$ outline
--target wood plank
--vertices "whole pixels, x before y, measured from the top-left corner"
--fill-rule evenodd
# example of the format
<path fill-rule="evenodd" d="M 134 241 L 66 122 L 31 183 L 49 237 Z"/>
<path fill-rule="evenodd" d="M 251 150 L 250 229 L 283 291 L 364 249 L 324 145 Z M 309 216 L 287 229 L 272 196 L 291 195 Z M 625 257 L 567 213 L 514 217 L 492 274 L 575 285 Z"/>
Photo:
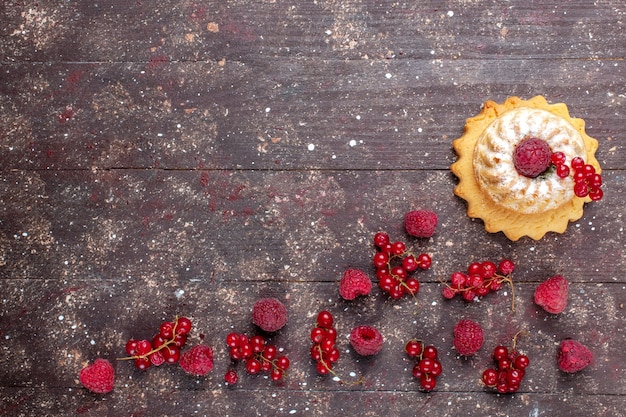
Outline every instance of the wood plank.
<path fill-rule="evenodd" d="M 314 56 L 321 60 L 336 57 L 341 59 L 458 58 L 493 60 L 514 56 L 523 59 L 547 58 L 556 59 L 611 59 L 626 56 L 623 28 L 624 3 L 619 0 L 588 1 L 580 0 L 565 2 L 553 0 L 539 4 L 518 0 L 502 3 L 495 0 L 463 3 L 432 0 L 401 4 L 389 0 L 373 2 L 360 0 L 341 2 L 326 0 L 287 5 L 282 2 L 214 1 L 197 2 L 174 0 L 155 2 L 132 2 L 117 0 L 69 3 L 60 0 L 38 3 L 11 0 L 0 10 L 3 27 L 0 34 L 4 40 L 0 45 L 0 55 L 11 61 L 135 62 L 200 61 L 220 59 L 250 61 L 267 57 Z"/>
<path fill-rule="evenodd" d="M 257 416 L 263 412 L 286 416 L 371 415 L 393 415 L 399 417 L 413 417 L 416 413 L 428 413 L 436 415 L 454 415 L 506 417 L 512 415 L 550 415 L 556 417 L 568 417 L 584 410 L 591 410 L 598 416 L 620 415 L 624 402 L 618 397 L 607 395 L 581 395 L 566 393 L 549 395 L 541 394 L 531 397 L 525 394 L 520 394 L 513 397 L 496 397 L 490 394 L 472 393 L 436 393 L 429 395 L 413 392 L 390 391 L 377 393 L 355 391 L 321 392 L 299 391 L 286 393 L 279 389 L 262 391 L 234 390 L 209 390 L 181 391 L 167 390 L 145 395 L 129 392 L 104 398 L 87 394 L 78 395 L 72 390 L 59 389 L 50 395 L 42 396 L 31 388 L 0 389 L 0 398 L 7 398 L 6 405 L 1 411 L 18 416 L 32 415 L 51 416 L 72 413 L 87 417 L 107 415 L 165 415 L 169 416 L 184 415 L 239 417 Z"/>
<path fill-rule="evenodd" d="M 485 100 L 503 101 L 507 96 L 518 95 L 526 99 L 541 93 L 550 101 L 568 103 L 572 116 L 585 119 L 588 133 L 600 141 L 598 158 L 604 169 L 623 169 L 626 131 L 622 110 L 626 97 L 626 65 L 623 61 L 531 60 L 505 59 L 488 63 L 478 60 L 398 60 L 369 62 L 291 58 L 253 63 L 227 61 L 222 67 L 217 63 L 171 63 L 149 70 L 145 64 L 1 64 L 0 115 L 6 122 L 0 129 L 0 168 L 5 169 L 161 168 L 172 169 L 220 168 L 229 169 L 427 169 L 446 170 L 456 158 L 450 143 L 462 134 L 466 118 L 476 115 Z"/>
<path fill-rule="evenodd" d="M 510 257 L 518 264 L 517 280 L 536 282 L 560 272 L 575 282 L 625 282 L 626 260 L 621 254 L 625 246 L 622 228 L 624 181 L 620 171 L 604 173 L 607 195 L 601 202 L 586 205 L 583 219 L 570 225 L 564 235 L 549 234 L 539 242 L 526 238 L 514 243 L 500 234 L 487 234 L 480 220 L 474 221 L 466 216 L 466 203 L 452 194 L 455 181 L 451 173 L 434 171 L 227 171 L 97 170 L 92 172 L 76 171 L 6 172 L 2 174 L 0 194 L 7 196 L 0 206 L 3 255 L 2 278 L 93 279 L 142 276 L 172 279 L 214 279 L 218 281 L 299 281 L 336 280 L 342 270 L 350 266 L 371 270 L 372 241 L 375 231 L 386 230 L 395 239 L 408 241 L 416 250 L 432 253 L 435 265 L 424 278 L 430 282 L 448 278 L 452 272 L 465 268 L 471 261 Z M 403 219 L 406 211 L 424 207 L 438 213 L 440 225 L 433 239 L 408 239 L 403 230 Z"/>
<path fill-rule="evenodd" d="M 622 416 L 626 394 L 624 364 L 626 288 L 623 225 L 626 74 L 623 0 L 471 1 L 316 0 L 309 2 L 226 0 L 97 1 L 89 2 L 7 0 L 0 6 L 0 279 L 4 285 L 0 321 L 0 416 L 308 415 L 312 416 L 361 415 L 540 416 Z M 481 221 L 466 217 L 466 203 L 451 193 L 457 181 L 448 168 L 455 159 L 451 144 L 485 100 L 539 95 L 568 105 L 572 116 L 585 119 L 588 133 L 601 141 L 597 156 L 604 170 L 605 199 L 586 206 L 584 216 L 563 234 L 512 243 L 501 234 L 486 234 Z M 289 324 L 271 338 L 291 358 L 292 368 L 282 384 L 243 374 L 237 387 L 224 387 L 223 373 L 232 366 L 223 340 L 230 331 L 256 332 L 250 320 L 250 307 L 262 295 L 282 298 L 289 311 Z M 421 288 L 416 299 L 390 300 L 376 286 L 371 296 L 346 303 L 338 294 L 338 281 L 346 267 L 360 267 L 372 276 L 373 234 L 380 229 L 433 256 L 433 268 L 419 273 Z M 191 343 L 206 342 L 215 348 L 215 370 L 205 378 L 190 378 L 177 365 L 139 372 L 128 362 L 116 361 L 129 337 L 150 338 L 160 323 L 181 313 L 194 321 Z M 442 299 L 442 281 L 474 260 L 514 259 L 515 297 L 508 288 L 473 303 Z M 524 330 L 517 346 L 532 359 L 520 393 L 505 397 L 486 392 L 479 380 L 495 344 L 508 343 L 517 330 Z M 334 312 L 342 355 L 337 370 L 351 381 L 363 375 L 363 384 L 345 385 L 316 375 L 309 353 L 309 330 L 321 308 Z M 410 371 L 413 363 L 403 351 L 404 342 L 416 336 L 438 346 L 444 370 L 435 393 L 422 394 Z M 560 315 L 549 315 L 533 303 L 533 292 L 540 281 L 558 273 L 571 280 L 568 308 Z M 117 371 L 116 390 L 105 396 L 91 394 L 78 383 L 78 370 L 97 357 L 111 358 Z M 452 348 L 452 328 L 461 317 L 475 319 L 485 328 L 486 343 L 474 358 L 462 360 Z M 559 371 L 555 359 L 558 341 L 570 337 L 583 341 L 595 353 L 595 363 L 573 376 Z M 377 326 L 386 338 L 383 350 L 376 357 L 361 358 L 350 349 L 346 336 L 357 323 Z M 439 216 L 438 232 L 430 239 L 408 239 L 401 226 L 405 211 L 417 208 L 433 209 Z"/>

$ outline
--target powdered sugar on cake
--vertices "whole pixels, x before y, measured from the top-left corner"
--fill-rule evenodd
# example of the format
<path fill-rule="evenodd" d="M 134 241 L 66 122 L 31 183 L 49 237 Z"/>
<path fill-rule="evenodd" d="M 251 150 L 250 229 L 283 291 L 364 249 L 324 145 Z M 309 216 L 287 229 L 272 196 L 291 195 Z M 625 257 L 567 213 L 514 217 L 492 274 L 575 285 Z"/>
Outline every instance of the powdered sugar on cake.
<path fill-rule="evenodd" d="M 488 126 L 477 141 L 473 156 L 474 173 L 480 187 L 495 203 L 515 212 L 526 214 L 539 213 L 557 208 L 575 197 L 573 190 L 573 180 L 569 177 L 561 179 L 552 171 L 535 178 L 526 177 L 518 173 L 513 163 L 513 152 L 518 143 L 527 138 L 539 138 L 548 143 L 552 152 L 562 151 L 570 162 L 576 156 L 585 157 L 586 153 L 583 140 L 579 132 L 566 120 L 545 110 L 527 107 L 521 107 L 508 111 L 501 115 Z"/>

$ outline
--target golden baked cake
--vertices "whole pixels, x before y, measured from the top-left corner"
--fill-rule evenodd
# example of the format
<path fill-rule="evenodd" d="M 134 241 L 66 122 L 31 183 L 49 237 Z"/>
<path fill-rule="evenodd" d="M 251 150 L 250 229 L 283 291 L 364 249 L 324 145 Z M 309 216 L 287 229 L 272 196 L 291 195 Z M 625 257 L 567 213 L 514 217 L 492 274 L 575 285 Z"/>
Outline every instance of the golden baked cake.
<path fill-rule="evenodd" d="M 583 119 L 571 118 L 565 103 L 550 104 L 540 95 L 525 101 L 517 97 L 511 97 L 501 104 L 488 100 L 478 115 L 467 119 L 464 134 L 452 143 L 459 158 L 450 168 L 460 181 L 454 191 L 456 195 L 466 200 L 468 205 L 467 216 L 483 219 L 487 232 L 503 232 L 510 240 L 515 241 L 526 235 L 538 241 L 548 232 L 564 233 L 570 221 L 575 221 L 582 217 L 584 203 L 602 198 L 600 167 L 595 157 L 599 142 L 585 134 Z"/>

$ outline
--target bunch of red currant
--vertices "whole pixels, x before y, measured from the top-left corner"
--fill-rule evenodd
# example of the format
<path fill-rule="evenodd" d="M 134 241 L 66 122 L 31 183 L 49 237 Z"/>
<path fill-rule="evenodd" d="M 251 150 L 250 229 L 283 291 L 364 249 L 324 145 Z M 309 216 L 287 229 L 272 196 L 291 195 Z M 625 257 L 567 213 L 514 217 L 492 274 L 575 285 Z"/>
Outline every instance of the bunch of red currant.
<path fill-rule="evenodd" d="M 432 345 L 425 346 L 423 342 L 419 340 L 413 339 L 408 341 L 405 346 L 405 350 L 408 355 L 413 358 L 417 358 L 418 362 L 414 366 L 412 372 L 413 376 L 419 380 L 420 385 L 424 391 L 432 391 L 436 386 L 436 379 L 442 372 L 442 366 L 438 359 L 438 350 Z"/>
<path fill-rule="evenodd" d="M 134 360 L 135 367 L 143 371 L 153 365 L 158 366 L 164 363 L 173 364 L 177 363 L 180 358 L 181 353 L 181 349 L 186 343 L 188 335 L 192 327 L 191 321 L 185 317 L 176 318 L 174 321 L 167 321 L 162 323 L 159 329 L 159 333 L 154 336 L 152 341 L 129 339 L 125 347 L 127 354 L 131 356 L 123 359 Z"/>
<path fill-rule="evenodd" d="M 575 157 L 571 162 L 571 169 L 573 170 L 574 190 L 575 195 L 582 198 L 589 196 L 592 201 L 597 201 L 603 198 L 603 192 L 601 188 L 603 182 L 600 174 L 596 172 L 595 168 L 590 164 L 586 164 L 582 157 Z M 570 174 L 570 168 L 566 164 L 566 155 L 562 152 L 555 152 L 551 154 L 551 162 L 555 165 L 557 175 L 561 178 L 567 178 Z"/>
<path fill-rule="evenodd" d="M 488 387 L 493 388 L 499 393 L 514 393 L 518 391 L 526 369 L 530 362 L 528 357 L 517 352 L 514 347 L 511 351 L 505 346 L 499 345 L 494 348 L 493 357 L 496 367 L 487 369 L 483 372 L 482 379 L 483 383 Z"/>
<path fill-rule="evenodd" d="M 318 313 L 316 324 L 310 332 L 310 336 L 313 343 L 310 353 L 313 360 L 316 361 L 316 369 L 319 375 L 326 375 L 329 373 L 334 373 L 332 369 L 334 364 L 339 360 L 340 353 L 336 345 L 337 332 L 334 326 L 334 316 L 329 312 L 324 310 Z"/>
<path fill-rule="evenodd" d="M 515 266 L 513 262 L 505 259 L 500 262 L 498 266 L 494 263 L 490 261 L 478 262 L 472 262 L 468 267 L 466 273 L 458 271 L 451 274 L 450 283 L 446 283 L 442 291 L 443 296 L 447 299 L 453 299 L 458 293 L 466 302 L 471 302 L 477 297 L 481 297 L 486 295 L 493 291 L 500 290 L 504 282 L 510 283 L 512 291 L 513 289 L 511 274 Z"/>
<path fill-rule="evenodd" d="M 380 288 L 394 299 L 399 299 L 405 294 L 415 295 L 419 292 L 420 284 L 416 277 L 409 276 L 411 273 L 419 269 L 429 269 L 433 261 L 428 254 L 422 253 L 416 257 L 406 250 L 406 243 L 399 241 L 391 242 L 388 234 L 383 232 L 377 232 L 374 237 L 374 243 L 377 248 L 377 253 L 373 256 L 373 261 L 376 271 Z"/>
<path fill-rule="evenodd" d="M 279 355 L 279 349 L 274 345 L 268 344 L 264 337 L 260 335 L 256 335 L 249 338 L 247 335 L 234 332 L 230 332 L 226 338 L 226 343 L 229 348 L 229 356 L 234 361 L 245 361 L 245 368 L 248 374 L 255 375 L 261 372 L 269 372 L 270 378 L 274 381 L 280 381 L 289 367 L 290 362 L 286 355 Z M 225 373 L 225 380 L 229 385 L 233 385 L 238 381 L 238 376 L 235 370 L 231 369 Z"/>

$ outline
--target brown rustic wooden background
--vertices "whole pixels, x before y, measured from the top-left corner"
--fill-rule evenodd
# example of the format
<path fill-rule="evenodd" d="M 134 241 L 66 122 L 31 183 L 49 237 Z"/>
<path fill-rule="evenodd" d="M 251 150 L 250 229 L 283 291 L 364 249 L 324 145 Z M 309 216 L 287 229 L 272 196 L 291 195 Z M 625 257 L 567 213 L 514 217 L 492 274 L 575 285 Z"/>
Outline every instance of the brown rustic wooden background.
<path fill-rule="evenodd" d="M 0 314 L 0 416 L 383 416 L 621 416 L 626 404 L 625 350 L 624 168 L 626 81 L 626 5 L 623 0 L 511 1 L 467 0 L 430 1 L 318 0 L 168 0 L 26 1 L 6 0 L 0 6 L 0 275 L 3 285 Z M 584 216 L 563 234 L 512 243 L 501 234 L 486 234 L 481 223 L 465 216 L 466 203 L 452 195 L 456 181 L 448 166 L 456 159 L 450 142 L 462 134 L 465 119 L 477 113 L 485 100 L 502 101 L 513 94 L 527 99 L 537 94 L 568 105 L 572 116 L 585 119 L 588 134 L 601 142 L 597 156 L 604 170 L 605 198 L 586 207 Z M 243 374 L 237 387 L 224 387 L 223 375 L 230 365 L 223 338 L 229 331 L 251 332 L 250 307 L 261 295 L 281 298 L 289 310 L 289 324 L 271 339 L 289 355 L 293 366 L 283 384 Z M 419 309 L 409 297 L 393 302 L 375 288 L 371 296 L 348 303 L 339 298 L 337 285 L 344 269 L 355 266 L 372 274 L 373 234 L 381 229 L 434 257 L 432 270 L 420 273 Z M 207 378 L 194 378 L 171 366 L 139 372 L 126 362 L 117 362 L 127 338 L 150 338 L 159 324 L 179 314 L 193 318 L 193 341 L 215 346 L 215 369 Z M 474 260 L 499 260 L 506 257 L 516 261 L 516 311 L 509 310 L 510 294 L 502 291 L 473 304 L 442 300 L 440 280 Z M 519 394 L 501 397 L 485 391 L 478 379 L 490 362 L 490 350 L 522 328 L 528 332 L 518 343 L 532 361 Z M 364 376 L 362 385 L 342 385 L 316 374 L 309 357 L 308 331 L 323 308 L 336 314 L 342 351 L 339 372 Z M 402 351 L 404 342 L 415 336 L 438 346 L 444 369 L 436 391 L 423 394 L 409 372 L 413 364 Z M 532 293 L 538 282 L 560 273 L 572 282 L 568 309 L 558 316 L 548 315 L 532 303 Z M 115 391 L 105 396 L 90 393 L 78 384 L 78 370 L 99 356 L 112 360 L 117 372 Z M 595 351 L 595 364 L 577 375 L 560 373 L 555 360 L 557 343 L 565 337 L 577 338 Z M 471 360 L 459 358 L 452 348 L 452 328 L 460 317 L 478 320 L 486 331 L 486 346 Z M 382 353 L 366 360 L 351 352 L 345 335 L 357 323 L 379 326 L 386 340 Z M 438 212 L 440 223 L 432 239 L 407 239 L 401 226 L 404 212 L 420 207 Z"/>

